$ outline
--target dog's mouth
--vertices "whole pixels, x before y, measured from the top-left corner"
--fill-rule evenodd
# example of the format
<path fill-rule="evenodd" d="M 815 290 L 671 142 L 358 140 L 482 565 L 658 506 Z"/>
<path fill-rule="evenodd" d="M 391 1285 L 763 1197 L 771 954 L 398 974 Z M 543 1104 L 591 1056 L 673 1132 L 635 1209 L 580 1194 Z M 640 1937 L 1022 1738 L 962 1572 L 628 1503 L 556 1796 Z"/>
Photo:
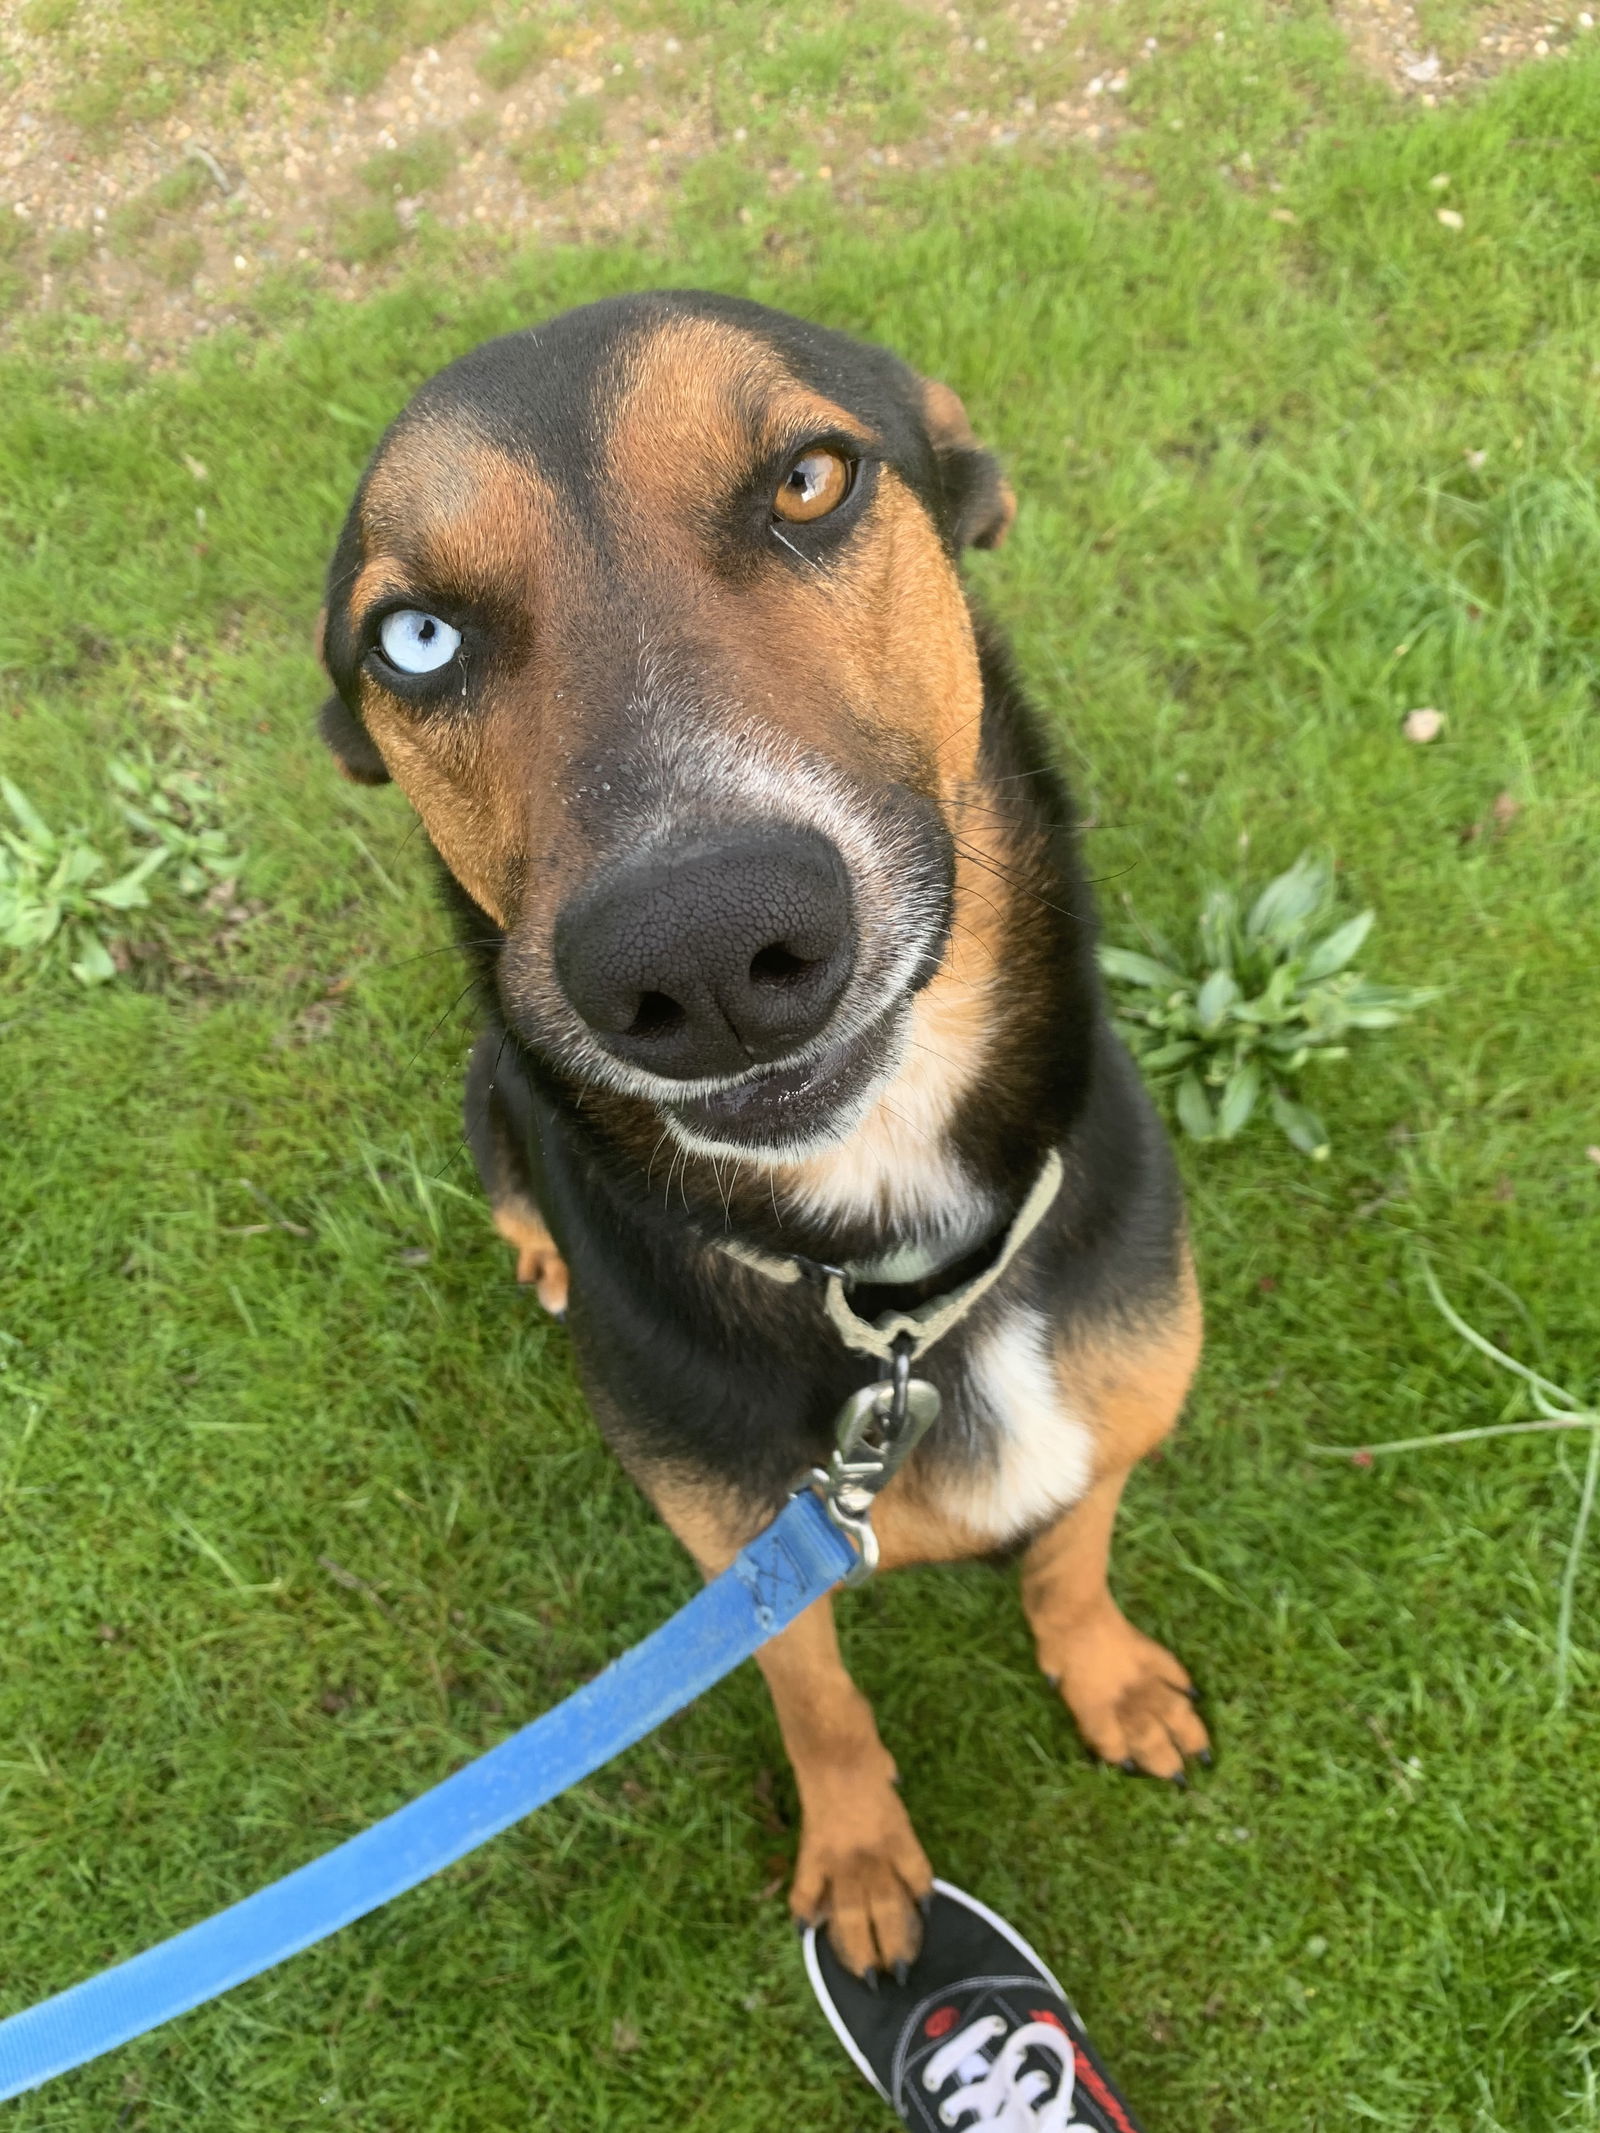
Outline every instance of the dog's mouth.
<path fill-rule="evenodd" d="M 898 1051 L 901 1015 L 897 1008 L 862 1032 L 797 1065 L 777 1065 L 734 1085 L 690 1097 L 678 1096 L 660 1106 L 661 1114 L 684 1142 L 705 1152 L 793 1155 L 842 1140 L 861 1121 L 874 1093 L 891 1070 Z"/>

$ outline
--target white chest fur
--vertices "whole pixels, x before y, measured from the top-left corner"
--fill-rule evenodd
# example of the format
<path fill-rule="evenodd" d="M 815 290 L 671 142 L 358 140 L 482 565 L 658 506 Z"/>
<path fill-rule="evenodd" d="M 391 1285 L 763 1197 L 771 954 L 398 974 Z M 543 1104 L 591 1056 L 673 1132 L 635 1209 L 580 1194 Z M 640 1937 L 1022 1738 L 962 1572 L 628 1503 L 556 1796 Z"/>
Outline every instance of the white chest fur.
<path fill-rule="evenodd" d="M 789 1168 L 782 1178 L 782 1198 L 813 1222 L 880 1221 L 897 1236 L 906 1259 L 891 1272 L 878 1268 L 876 1279 L 917 1279 L 910 1269 L 920 1255 L 928 1266 L 957 1257 L 994 1223 L 994 1200 L 969 1175 L 949 1144 L 948 1133 L 959 1105 L 979 1077 L 988 1045 L 991 983 L 951 967 L 912 1002 L 898 1070 L 855 1131 L 832 1150 Z"/>
<path fill-rule="evenodd" d="M 950 1481 L 947 1508 L 958 1520 L 1000 1546 L 1078 1500 L 1091 1485 L 1095 1444 L 1089 1427 L 1071 1408 L 1052 1363 L 1049 1329 L 1039 1313 L 1018 1304 L 1003 1314 L 968 1354 L 968 1395 L 991 1430 L 991 1460 Z"/>

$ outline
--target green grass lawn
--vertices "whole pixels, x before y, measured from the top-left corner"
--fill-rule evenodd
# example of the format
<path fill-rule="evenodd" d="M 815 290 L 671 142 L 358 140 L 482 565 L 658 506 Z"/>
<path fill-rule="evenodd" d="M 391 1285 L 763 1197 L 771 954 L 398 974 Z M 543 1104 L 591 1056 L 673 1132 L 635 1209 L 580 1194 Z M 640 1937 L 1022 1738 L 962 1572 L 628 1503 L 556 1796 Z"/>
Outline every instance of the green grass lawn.
<path fill-rule="evenodd" d="M 1308 1092 L 1333 1128 L 1332 1160 L 1312 1166 L 1267 1130 L 1187 1157 L 1211 1342 L 1186 1431 L 1131 1488 L 1114 1574 L 1130 1613 L 1179 1648 L 1207 1690 L 1219 1763 L 1187 1798 L 1090 1767 L 1034 1670 L 1011 1573 L 902 1574 L 843 1603 L 844 1634 L 937 1867 L 1001 1907 L 1054 1955 L 1153 2133 L 1555 2133 L 1600 2126 L 1600 1539 L 1578 1587 L 1572 1696 L 1554 1706 L 1556 1594 L 1578 1503 L 1582 1442 L 1516 1437 L 1353 1468 L 1307 1451 L 1526 1413 L 1427 1303 L 1418 1248 L 1480 1327 L 1592 1399 L 1600 1340 L 1600 774 L 1595 705 L 1600 614 L 1600 63 L 1583 56 L 1506 81 L 1471 110 L 1393 117 L 1353 78 L 1320 15 L 1253 16 L 1229 0 L 1138 75 L 1138 131 L 1113 158 L 924 173 L 857 213 L 807 189 L 738 223 L 712 198 L 687 203 L 671 250 L 509 258 L 490 284 L 438 246 L 403 287 L 366 304 L 318 303 L 156 378 L 95 356 L 92 334 L 0 363 L 0 764 L 53 820 L 110 821 L 106 755 L 142 741 L 214 773 L 249 859 L 232 917 L 195 906 L 129 926 L 146 955 L 111 986 L 0 972 L 0 1980 L 9 2010 L 175 1929 L 361 1827 L 557 1698 L 692 1591 L 690 1567 L 610 1464 L 583 1412 L 563 1340 L 514 1288 L 456 1145 L 464 983 L 401 797 L 341 785 L 310 731 L 320 688 L 308 647 L 325 556 L 363 454 L 418 379 L 480 337 L 598 293 L 659 281 L 729 287 L 887 341 L 958 387 L 1023 498 L 1012 544 L 975 566 L 1074 768 L 1112 931 L 1185 924 L 1210 876 L 1260 875 L 1321 844 L 1380 917 L 1368 964 L 1444 996 Z M 811 2007 L 780 1895 L 793 1797 L 764 1690 L 750 1668 L 629 1756 L 457 1870 L 227 1999 L 10 2109 L 17 2131 L 563 2133 L 856 2133 L 885 2123 Z M 1426 748 L 1398 730 L 1420 704 L 1448 717 Z M 1281 193 L 1219 176 L 1247 148 Z"/>

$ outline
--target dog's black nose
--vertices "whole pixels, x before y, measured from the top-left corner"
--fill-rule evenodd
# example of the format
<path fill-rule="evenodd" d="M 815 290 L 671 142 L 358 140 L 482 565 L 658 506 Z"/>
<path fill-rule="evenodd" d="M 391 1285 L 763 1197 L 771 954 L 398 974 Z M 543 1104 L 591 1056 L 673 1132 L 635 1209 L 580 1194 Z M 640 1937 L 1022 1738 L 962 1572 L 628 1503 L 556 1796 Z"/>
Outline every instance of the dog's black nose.
<path fill-rule="evenodd" d="M 849 979 L 854 963 L 854 924 L 849 884 L 841 858 L 825 838 L 805 830 L 734 833 L 659 850 L 607 873 L 568 903 L 556 921 L 555 956 L 558 976 L 573 1007 L 615 1057 L 671 1078 L 698 1079 L 728 1075 L 787 1056 L 823 1029 Z"/>

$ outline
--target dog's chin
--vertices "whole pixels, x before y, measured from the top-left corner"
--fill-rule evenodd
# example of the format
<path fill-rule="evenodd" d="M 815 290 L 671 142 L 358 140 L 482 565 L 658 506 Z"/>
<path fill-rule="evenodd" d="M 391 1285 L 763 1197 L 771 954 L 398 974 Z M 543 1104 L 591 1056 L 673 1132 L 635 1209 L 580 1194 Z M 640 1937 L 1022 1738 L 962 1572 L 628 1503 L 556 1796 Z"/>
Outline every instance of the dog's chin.
<path fill-rule="evenodd" d="M 733 1087 L 660 1105 L 661 1116 L 679 1142 L 694 1153 L 771 1162 L 794 1161 L 836 1145 L 857 1128 L 896 1064 L 899 1050 L 899 1017 L 886 1017 L 860 1036 L 797 1067 L 778 1066 Z"/>

